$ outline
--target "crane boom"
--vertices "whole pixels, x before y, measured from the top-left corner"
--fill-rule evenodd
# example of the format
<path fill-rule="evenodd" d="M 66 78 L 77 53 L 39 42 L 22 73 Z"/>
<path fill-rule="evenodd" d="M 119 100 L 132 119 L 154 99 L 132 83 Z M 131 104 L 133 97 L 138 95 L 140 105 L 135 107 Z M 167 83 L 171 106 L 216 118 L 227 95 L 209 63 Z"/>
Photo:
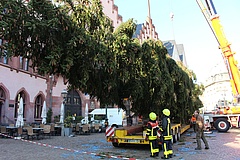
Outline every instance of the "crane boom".
<path fill-rule="evenodd" d="M 234 96 L 235 102 L 239 102 L 237 101 L 236 101 L 239 96 L 240 88 L 240 74 L 237 66 L 238 62 L 234 59 L 234 52 L 232 52 L 230 45 L 224 33 L 223 28 L 220 22 L 219 17 L 215 8 L 212 0 L 205 0 L 207 8 L 204 5 L 201 0 L 196 0 L 201 10 L 211 29 L 214 35 L 218 42 L 219 46 L 219 47 L 222 51 L 222 55 L 224 60 L 224 62 L 227 68 L 229 76 L 233 94 Z"/>

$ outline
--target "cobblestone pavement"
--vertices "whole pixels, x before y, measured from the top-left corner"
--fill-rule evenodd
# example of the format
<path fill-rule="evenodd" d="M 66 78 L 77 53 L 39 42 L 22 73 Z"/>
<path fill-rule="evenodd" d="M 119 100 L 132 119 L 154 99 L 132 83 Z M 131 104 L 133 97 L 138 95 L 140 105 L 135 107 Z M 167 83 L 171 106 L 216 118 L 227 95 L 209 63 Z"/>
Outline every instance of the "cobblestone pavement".
<path fill-rule="evenodd" d="M 117 148 L 113 147 L 111 143 L 106 142 L 104 133 L 92 133 L 89 135 L 78 135 L 74 137 L 69 137 L 53 136 L 50 138 L 47 137 L 42 140 L 33 140 L 33 144 L 29 141 L 16 140 L 8 138 L 0 138 L 0 160 L 55 160 L 53 159 L 61 160 L 65 159 L 74 160 L 107 159 L 138 159 L 150 159 L 148 146 L 144 146 L 140 145 L 136 146 L 129 146 L 122 148 Z M 207 139 L 209 143 L 210 149 L 206 150 L 195 151 L 196 144 L 195 133 L 194 134 L 191 129 L 185 133 L 181 136 L 181 140 L 173 145 L 174 153 L 175 156 L 171 160 L 231 160 L 240 160 L 240 129 L 232 129 L 227 133 L 222 133 L 214 132 L 211 134 L 206 134 Z M 202 148 L 204 148 L 204 144 L 202 142 Z M 164 154 L 161 150 L 160 155 Z M 160 157 L 153 159 L 161 159 Z"/>

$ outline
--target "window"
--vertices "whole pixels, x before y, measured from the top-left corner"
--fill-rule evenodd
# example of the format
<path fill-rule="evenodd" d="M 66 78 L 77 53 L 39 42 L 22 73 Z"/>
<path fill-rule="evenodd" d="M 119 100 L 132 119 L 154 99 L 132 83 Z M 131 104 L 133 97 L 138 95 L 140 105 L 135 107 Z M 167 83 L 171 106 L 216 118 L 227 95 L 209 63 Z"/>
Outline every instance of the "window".
<path fill-rule="evenodd" d="M 41 114 L 43 105 L 43 99 L 41 95 L 39 95 L 36 99 L 35 103 L 34 114 L 34 118 L 41 118 Z"/>
<path fill-rule="evenodd" d="M 4 101 L 5 99 L 5 94 L 4 90 L 0 87 L 0 103 Z M 1 111 L 1 107 L 0 109 Z"/>
<path fill-rule="evenodd" d="M 24 68 L 23 69 L 27 71 L 28 71 L 29 67 L 29 61 L 26 57 L 25 59 Z"/>
<path fill-rule="evenodd" d="M 22 58 L 24 57 L 20 56 L 19 61 L 19 65 L 20 69 L 22 69 L 28 71 L 29 65 L 29 60 L 26 58 Z"/>
<path fill-rule="evenodd" d="M 4 50 L 3 57 L 3 62 L 4 64 L 8 64 L 7 50 Z"/>
<path fill-rule="evenodd" d="M 23 99 L 23 119 L 25 116 L 25 95 L 23 91 L 21 92 L 16 96 L 15 101 L 15 110 L 14 117 L 17 118 L 18 110 L 21 96 Z"/>
<path fill-rule="evenodd" d="M 4 98 L 5 97 L 4 92 L 2 88 L 0 88 L 0 98 Z"/>
<path fill-rule="evenodd" d="M 19 65 L 20 69 L 23 69 L 23 57 L 21 55 L 19 58 Z"/>

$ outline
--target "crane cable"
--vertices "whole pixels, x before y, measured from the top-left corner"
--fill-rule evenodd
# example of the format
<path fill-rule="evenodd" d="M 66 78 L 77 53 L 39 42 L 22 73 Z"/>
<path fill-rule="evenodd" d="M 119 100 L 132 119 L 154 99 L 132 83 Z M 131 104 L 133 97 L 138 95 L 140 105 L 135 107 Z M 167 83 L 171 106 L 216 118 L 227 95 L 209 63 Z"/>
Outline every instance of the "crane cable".
<path fill-rule="evenodd" d="M 174 22 L 173 21 L 174 17 L 174 13 L 173 12 L 171 0 L 169 0 L 169 4 L 170 16 L 172 25 L 172 29 L 171 33 L 172 31 L 173 40 L 175 40 L 175 36 L 174 27 Z"/>

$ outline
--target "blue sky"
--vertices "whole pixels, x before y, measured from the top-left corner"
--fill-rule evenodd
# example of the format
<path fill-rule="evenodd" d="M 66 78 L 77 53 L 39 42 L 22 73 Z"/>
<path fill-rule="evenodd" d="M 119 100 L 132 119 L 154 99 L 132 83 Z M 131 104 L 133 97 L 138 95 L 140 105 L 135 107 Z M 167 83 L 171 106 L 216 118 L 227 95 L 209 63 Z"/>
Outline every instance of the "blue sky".
<path fill-rule="evenodd" d="M 213 71 L 214 66 L 220 64 L 221 68 L 225 70 L 221 54 L 221 50 L 218 49 L 218 44 L 209 27 L 196 1 L 197 0 L 150 0 L 151 8 L 151 17 L 158 33 L 159 39 L 163 41 L 175 39 L 178 44 L 183 44 L 185 51 L 188 67 L 196 73 L 199 82 L 204 82 L 205 80 Z M 235 57 L 239 62 L 240 60 L 240 0 L 233 0 L 227 1 L 217 0 L 213 0 L 216 9 L 218 14 L 226 36 L 232 48 L 232 51 L 237 52 Z M 123 17 L 123 21 L 127 21 L 129 18 L 133 18 L 138 23 L 144 23 L 148 15 L 148 0 L 114 0 L 114 2 L 118 7 L 119 14 Z M 170 13 L 174 12 L 174 18 L 171 22 Z"/>

